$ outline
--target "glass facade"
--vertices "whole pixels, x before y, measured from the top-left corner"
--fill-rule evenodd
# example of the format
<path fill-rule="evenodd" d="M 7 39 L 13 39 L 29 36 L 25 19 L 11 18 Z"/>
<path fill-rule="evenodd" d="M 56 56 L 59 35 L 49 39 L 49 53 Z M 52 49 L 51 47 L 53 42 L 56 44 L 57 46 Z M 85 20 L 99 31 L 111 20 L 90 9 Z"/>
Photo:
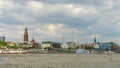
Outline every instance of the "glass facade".
<path fill-rule="evenodd" d="M 4 36 L 0 36 L 0 40 L 4 41 L 5 43 L 5 37 Z"/>
<path fill-rule="evenodd" d="M 99 43 L 98 46 L 99 44 L 99 49 L 102 50 L 108 49 L 112 50 L 114 45 L 116 44 L 112 43 Z"/>

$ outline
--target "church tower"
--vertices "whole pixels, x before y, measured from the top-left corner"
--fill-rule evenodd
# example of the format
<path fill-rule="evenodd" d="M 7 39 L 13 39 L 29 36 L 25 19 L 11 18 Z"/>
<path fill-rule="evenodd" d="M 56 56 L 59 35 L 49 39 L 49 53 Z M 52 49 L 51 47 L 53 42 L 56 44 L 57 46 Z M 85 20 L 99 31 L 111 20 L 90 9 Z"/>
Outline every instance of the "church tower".
<path fill-rule="evenodd" d="M 36 40 L 33 38 L 35 37 L 33 37 L 31 42 L 33 47 L 37 46 L 36 45 Z"/>
<path fill-rule="evenodd" d="M 96 36 L 94 36 L 94 43 L 98 42 L 96 40 Z"/>
<path fill-rule="evenodd" d="M 24 43 L 27 44 L 28 42 L 28 30 L 29 29 L 25 28 L 24 35 Z"/>

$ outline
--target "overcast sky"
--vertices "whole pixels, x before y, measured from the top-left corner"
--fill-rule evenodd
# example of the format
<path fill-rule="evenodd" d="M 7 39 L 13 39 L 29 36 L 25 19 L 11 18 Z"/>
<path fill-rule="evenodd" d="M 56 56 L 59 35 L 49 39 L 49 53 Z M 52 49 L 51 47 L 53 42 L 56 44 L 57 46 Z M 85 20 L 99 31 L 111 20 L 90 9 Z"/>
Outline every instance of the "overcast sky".
<path fill-rule="evenodd" d="M 29 31 L 29 42 L 33 36 L 37 41 L 37 42 L 48 41 L 57 41 L 61 42 L 63 33 L 64 33 L 65 41 L 66 42 L 71 41 L 72 39 L 72 33 L 73 35 L 73 39 L 74 41 L 78 41 L 81 43 L 93 42 L 93 36 L 97 36 L 97 41 L 100 42 L 111 42 L 111 41 L 115 42 L 120 43 L 120 0 L 0 0 L 0 34 L 1 36 L 5 36 L 7 41 L 11 41 L 22 42 L 23 40 L 23 38 L 24 28 L 27 27 Z"/>

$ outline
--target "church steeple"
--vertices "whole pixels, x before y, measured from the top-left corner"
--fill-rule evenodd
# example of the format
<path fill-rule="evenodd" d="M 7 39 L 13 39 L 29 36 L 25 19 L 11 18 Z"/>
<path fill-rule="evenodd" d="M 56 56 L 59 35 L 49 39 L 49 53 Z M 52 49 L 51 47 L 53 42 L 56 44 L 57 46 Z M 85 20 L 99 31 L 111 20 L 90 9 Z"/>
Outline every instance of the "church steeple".
<path fill-rule="evenodd" d="M 98 42 L 96 40 L 96 36 L 94 36 L 94 43 Z"/>
<path fill-rule="evenodd" d="M 25 30 L 24 35 L 28 35 L 28 29 L 26 27 Z"/>
<path fill-rule="evenodd" d="M 31 41 L 33 47 L 36 47 L 36 39 L 35 41 L 34 36 Z"/>
<path fill-rule="evenodd" d="M 24 43 L 26 43 L 27 45 L 28 41 L 28 30 L 29 29 L 25 28 L 24 35 Z"/>

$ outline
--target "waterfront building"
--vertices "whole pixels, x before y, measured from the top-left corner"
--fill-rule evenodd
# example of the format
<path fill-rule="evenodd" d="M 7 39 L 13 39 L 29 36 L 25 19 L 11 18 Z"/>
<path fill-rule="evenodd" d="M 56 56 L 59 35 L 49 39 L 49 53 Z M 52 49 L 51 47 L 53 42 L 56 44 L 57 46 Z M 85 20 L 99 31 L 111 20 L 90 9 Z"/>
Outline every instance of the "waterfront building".
<path fill-rule="evenodd" d="M 113 42 L 107 42 L 109 43 L 105 42 L 107 43 L 98 43 L 100 51 L 101 50 L 107 50 L 105 49 L 113 50 L 115 46 L 117 46 L 119 45 Z"/>
<path fill-rule="evenodd" d="M 51 42 L 42 42 L 41 47 L 43 49 L 51 47 Z"/>
<path fill-rule="evenodd" d="M 36 43 L 36 41 L 33 36 L 31 43 L 34 47 Z"/>
<path fill-rule="evenodd" d="M 7 45 L 10 46 L 16 46 L 18 44 L 15 42 L 7 42 Z"/>
<path fill-rule="evenodd" d="M 68 45 L 68 48 L 75 49 L 76 49 L 77 45 L 75 42 L 67 42 L 66 45 Z"/>
<path fill-rule="evenodd" d="M 34 39 L 34 36 L 31 41 L 32 47 L 37 48 L 41 47 L 40 46 L 40 44 L 35 42 L 37 41 Z"/>
<path fill-rule="evenodd" d="M 42 49 L 49 48 L 61 48 L 61 43 L 53 42 L 48 41 L 46 42 L 42 42 L 41 47 Z"/>
<path fill-rule="evenodd" d="M 0 40 L 5 42 L 5 36 L 0 36 Z"/>
<path fill-rule="evenodd" d="M 62 43 L 61 46 L 63 49 L 68 49 L 68 45 L 66 43 Z"/>

